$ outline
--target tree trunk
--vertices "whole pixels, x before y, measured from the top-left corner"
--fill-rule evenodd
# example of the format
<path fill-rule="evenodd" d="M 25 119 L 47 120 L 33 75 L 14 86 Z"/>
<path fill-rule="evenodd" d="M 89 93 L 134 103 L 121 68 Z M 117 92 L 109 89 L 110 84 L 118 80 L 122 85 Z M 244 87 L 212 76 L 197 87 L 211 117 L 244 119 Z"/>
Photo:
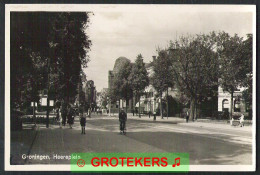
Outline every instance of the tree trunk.
<path fill-rule="evenodd" d="M 119 98 L 118 109 L 118 113 L 120 113 L 120 100 Z"/>
<path fill-rule="evenodd" d="M 163 113 L 162 100 L 162 93 L 160 93 L 160 111 L 161 117 L 163 120 Z"/>
<path fill-rule="evenodd" d="M 231 107 L 230 112 L 230 121 L 232 119 L 233 107 L 233 95 L 234 91 L 232 91 L 231 94 L 231 99 L 230 103 Z"/>
<path fill-rule="evenodd" d="M 201 116 L 201 111 L 202 113 L 201 108 L 201 101 L 200 104 L 197 104 L 198 108 L 199 112 L 198 110 L 197 118 L 200 118 Z"/>
<path fill-rule="evenodd" d="M 194 110 L 194 116 L 193 120 L 196 120 L 197 118 L 197 103 L 195 99 Z"/>
<path fill-rule="evenodd" d="M 48 93 L 47 100 L 47 105 L 46 118 L 46 128 L 49 128 L 49 95 Z"/>
<path fill-rule="evenodd" d="M 126 99 L 126 115 L 127 113 L 127 97 Z"/>
<path fill-rule="evenodd" d="M 36 127 L 36 121 L 35 108 L 35 100 L 33 103 L 33 114 L 34 124 Z"/>
<path fill-rule="evenodd" d="M 166 96 L 167 102 L 167 120 L 169 115 L 169 111 L 168 98 L 168 89 L 167 87 L 167 92 Z"/>
<path fill-rule="evenodd" d="M 139 118 L 141 118 L 140 111 L 140 94 L 139 96 L 139 108 L 138 112 L 139 114 Z"/>
<path fill-rule="evenodd" d="M 189 116 L 190 114 L 189 119 L 192 120 L 194 119 L 195 111 L 195 100 L 192 96 L 191 98 L 190 103 L 190 112 Z"/>
<path fill-rule="evenodd" d="M 46 119 L 46 128 L 49 128 L 49 89 L 50 85 L 49 87 L 50 81 L 50 58 L 48 58 L 48 62 L 47 65 L 48 63 L 47 72 L 48 76 L 46 77 L 48 78 L 47 83 L 47 104 Z"/>

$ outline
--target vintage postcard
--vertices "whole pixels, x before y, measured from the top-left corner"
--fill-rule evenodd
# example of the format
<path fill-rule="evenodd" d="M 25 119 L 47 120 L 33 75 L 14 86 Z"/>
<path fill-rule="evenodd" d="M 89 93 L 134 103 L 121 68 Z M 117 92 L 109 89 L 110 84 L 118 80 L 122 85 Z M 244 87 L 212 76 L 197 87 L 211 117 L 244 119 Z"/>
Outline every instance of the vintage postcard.
<path fill-rule="evenodd" d="M 165 5 L 75 4 L 6 4 L 5 10 L 5 171 L 12 171 L 132 172 L 174 172 L 203 171 L 255 171 L 256 165 L 256 11 L 255 5 L 179 5 L 169 4 Z"/>

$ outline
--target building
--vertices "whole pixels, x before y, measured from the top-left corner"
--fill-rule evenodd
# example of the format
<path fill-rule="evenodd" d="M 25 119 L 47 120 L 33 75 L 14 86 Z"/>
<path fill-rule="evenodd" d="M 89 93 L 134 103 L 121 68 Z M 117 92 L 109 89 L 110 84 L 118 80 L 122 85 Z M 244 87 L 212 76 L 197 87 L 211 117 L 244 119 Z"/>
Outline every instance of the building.
<path fill-rule="evenodd" d="M 84 88 L 85 96 L 85 100 L 87 104 L 87 106 L 92 108 L 93 111 L 95 107 L 96 109 L 96 97 L 97 93 L 96 88 L 94 84 L 94 81 L 92 80 L 88 80 L 90 81 L 87 81 Z"/>
<path fill-rule="evenodd" d="M 143 96 L 141 96 L 140 101 L 140 107 L 141 113 L 148 113 L 150 110 L 150 112 L 159 111 L 160 109 L 160 99 L 157 95 L 157 93 L 153 86 L 150 84 L 149 86 L 145 88 L 144 92 L 145 92 Z M 149 78 L 150 77 L 153 75 L 153 71 L 152 62 L 148 63 L 145 63 L 145 66 L 147 70 L 148 74 Z M 177 96 L 178 92 L 179 91 L 175 88 L 168 88 L 168 96 L 175 97 Z M 166 98 L 167 94 L 165 91 L 162 95 L 162 100 L 165 105 L 167 102 Z M 139 108 L 139 104 L 138 99 L 135 99 L 135 106 L 138 110 Z M 156 58 L 156 56 L 153 56 L 153 62 Z M 166 110 L 165 107 L 164 105 L 164 110 Z M 171 107 L 170 105 L 169 108 Z"/>
<path fill-rule="evenodd" d="M 249 107 L 250 106 L 246 105 L 246 101 L 242 98 L 242 92 L 246 89 L 242 87 L 241 87 L 234 91 L 233 96 L 233 106 L 232 113 L 237 114 L 235 113 L 239 114 L 242 113 L 246 115 L 244 116 L 248 116 L 250 111 Z M 223 88 L 219 86 L 218 89 L 218 111 L 221 112 L 231 112 L 231 94 L 227 92 L 223 91 Z"/>

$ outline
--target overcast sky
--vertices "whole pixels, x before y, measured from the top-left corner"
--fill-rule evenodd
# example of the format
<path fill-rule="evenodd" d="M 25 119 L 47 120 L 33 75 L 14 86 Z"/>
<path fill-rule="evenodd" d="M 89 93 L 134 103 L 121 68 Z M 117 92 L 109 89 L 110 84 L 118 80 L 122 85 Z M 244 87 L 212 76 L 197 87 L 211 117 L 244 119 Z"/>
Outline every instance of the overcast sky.
<path fill-rule="evenodd" d="M 116 59 L 121 56 L 127 57 L 129 59 L 133 62 L 140 52 L 143 56 L 145 62 L 150 62 L 153 55 L 156 55 L 156 47 L 166 48 L 170 40 L 175 40 L 176 36 L 191 34 L 208 33 L 211 31 L 224 31 L 230 33 L 232 36 L 235 32 L 240 36 L 245 37 L 247 33 L 252 33 L 253 28 L 252 13 L 246 8 L 239 6 L 162 6 L 140 5 L 133 7 L 131 6 L 122 8 L 122 6 L 112 6 L 95 10 L 93 10 L 94 14 L 90 20 L 91 24 L 87 30 L 89 36 L 92 43 L 91 51 L 89 53 L 91 61 L 88 64 L 88 68 L 84 69 L 88 80 L 92 80 L 94 81 L 98 91 L 108 87 L 108 71 L 112 70 Z"/>

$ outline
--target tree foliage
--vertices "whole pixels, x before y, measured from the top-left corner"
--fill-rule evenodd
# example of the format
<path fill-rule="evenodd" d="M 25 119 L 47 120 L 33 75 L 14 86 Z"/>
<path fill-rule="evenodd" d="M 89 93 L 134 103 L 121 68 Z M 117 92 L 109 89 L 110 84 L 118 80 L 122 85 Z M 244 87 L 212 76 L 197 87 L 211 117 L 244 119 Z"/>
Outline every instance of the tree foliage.
<path fill-rule="evenodd" d="M 112 86 L 110 92 L 110 96 L 112 101 L 117 100 L 123 99 L 127 101 L 127 100 L 131 98 L 133 94 L 132 88 L 131 88 L 129 79 L 128 78 L 131 72 L 132 66 L 130 60 L 128 60 L 123 62 L 122 63 L 120 67 L 119 67 L 117 72 L 115 72 Z"/>
<path fill-rule="evenodd" d="M 136 59 L 131 71 L 131 73 L 129 76 L 129 80 L 131 84 L 131 86 L 135 94 L 139 99 L 139 118 L 140 116 L 140 97 L 143 93 L 145 89 L 149 84 L 148 72 L 147 71 L 145 65 L 144 61 L 143 63 L 143 58 L 141 54 L 139 54 Z"/>
<path fill-rule="evenodd" d="M 162 50 L 158 49 L 158 57 L 154 60 L 152 64 L 153 68 L 153 74 L 151 77 L 151 81 L 153 86 L 160 96 L 161 116 L 163 119 L 163 112 L 162 99 L 162 95 L 166 90 L 167 92 L 167 106 L 168 104 L 168 88 L 174 86 L 174 81 L 173 72 L 169 69 L 171 69 L 172 61 L 168 52 L 168 50 Z M 167 118 L 168 116 L 168 108 L 167 110 Z"/>
<path fill-rule="evenodd" d="M 12 12 L 11 17 L 11 87 L 16 87 L 11 89 L 11 102 L 13 107 L 19 107 L 24 102 L 34 99 L 38 94 L 40 90 L 48 88 L 47 83 L 48 77 L 50 84 L 49 88 L 55 98 L 66 100 L 75 96 L 77 83 L 80 81 L 80 76 L 82 71 L 82 67 L 86 67 L 88 61 L 89 61 L 87 53 L 90 48 L 91 43 L 88 39 L 88 37 L 85 32 L 86 27 L 88 27 L 89 13 L 73 12 L 47 12 Z M 22 98 L 26 96 L 29 98 Z"/>
<path fill-rule="evenodd" d="M 174 84 L 173 73 L 170 69 L 171 65 L 172 65 L 172 61 L 170 58 L 167 50 L 160 50 L 159 48 L 158 53 L 158 57 L 154 60 L 152 64 L 153 68 L 153 74 L 151 77 L 151 82 L 156 91 L 160 94 L 161 94 L 166 91 L 169 87 L 173 87 Z"/>
<path fill-rule="evenodd" d="M 247 35 L 247 39 L 245 40 L 237 35 L 231 36 L 228 33 L 222 32 L 218 34 L 217 43 L 218 45 L 217 52 L 219 56 L 220 67 L 220 77 L 219 82 L 224 91 L 230 92 L 231 96 L 231 105 L 230 118 L 232 117 L 233 105 L 233 93 L 240 87 L 248 87 L 247 93 L 251 94 L 250 93 L 252 88 L 252 34 Z"/>
<path fill-rule="evenodd" d="M 103 89 L 100 94 L 100 98 L 102 103 L 101 104 L 103 108 L 106 108 L 108 100 L 109 94 L 109 93 L 108 89 Z"/>
<path fill-rule="evenodd" d="M 131 86 L 133 90 L 137 93 L 141 95 L 146 87 L 149 85 L 149 81 L 148 74 L 146 69 L 145 64 L 143 61 L 143 58 L 141 54 L 139 54 L 136 59 L 134 64 L 133 65 L 130 76 L 129 77 L 129 81 L 131 82 Z"/>
<path fill-rule="evenodd" d="M 185 94 L 190 100 L 190 109 L 191 113 L 190 117 L 191 119 L 196 118 L 196 113 L 197 105 L 198 101 L 208 97 L 212 92 L 217 85 L 218 71 L 218 59 L 217 55 L 214 51 L 215 45 L 215 33 L 212 33 L 208 35 L 198 35 L 194 37 L 182 37 L 177 41 L 171 44 L 170 49 L 171 50 L 170 55 L 172 62 L 171 68 L 174 74 L 177 86 L 181 92 Z"/>

